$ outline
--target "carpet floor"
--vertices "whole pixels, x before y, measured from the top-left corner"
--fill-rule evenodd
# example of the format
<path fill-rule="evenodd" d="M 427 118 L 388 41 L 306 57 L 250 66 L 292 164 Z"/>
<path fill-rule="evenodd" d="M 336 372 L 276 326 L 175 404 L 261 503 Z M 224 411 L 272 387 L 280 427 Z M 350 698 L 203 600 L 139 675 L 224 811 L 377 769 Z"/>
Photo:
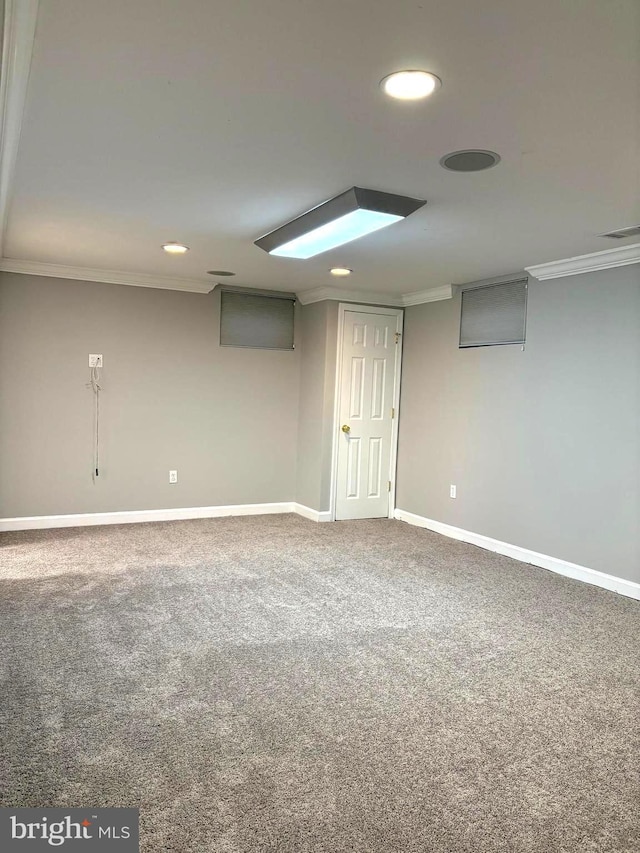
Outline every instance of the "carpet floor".
<path fill-rule="evenodd" d="M 138 806 L 141 811 L 141 850 L 225 853 L 421 853 L 593 853 L 640 852 L 640 603 L 393 520 L 314 524 L 293 514 L 11 533 L 0 536 L 0 670 L 1 804 L 5 806 Z"/>

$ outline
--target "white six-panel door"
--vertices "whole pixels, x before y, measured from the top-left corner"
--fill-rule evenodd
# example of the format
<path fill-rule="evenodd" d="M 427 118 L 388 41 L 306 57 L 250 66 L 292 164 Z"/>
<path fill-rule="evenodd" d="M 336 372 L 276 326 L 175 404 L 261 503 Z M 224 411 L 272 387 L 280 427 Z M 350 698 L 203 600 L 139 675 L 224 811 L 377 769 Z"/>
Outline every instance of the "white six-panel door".
<path fill-rule="evenodd" d="M 340 364 L 338 406 L 335 516 L 337 520 L 389 517 L 389 491 L 392 478 L 391 465 L 393 457 L 395 387 L 400 348 L 401 312 L 391 309 L 369 309 L 365 311 L 345 309 Z"/>

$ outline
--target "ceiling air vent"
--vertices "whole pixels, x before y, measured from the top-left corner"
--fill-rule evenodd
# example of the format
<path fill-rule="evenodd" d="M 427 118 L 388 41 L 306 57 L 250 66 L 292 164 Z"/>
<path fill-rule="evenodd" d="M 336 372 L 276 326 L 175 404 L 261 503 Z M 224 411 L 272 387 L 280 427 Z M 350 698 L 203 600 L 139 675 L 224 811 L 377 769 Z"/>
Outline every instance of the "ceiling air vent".
<path fill-rule="evenodd" d="M 640 225 L 636 225 L 600 235 L 598 236 L 617 240 L 640 235 Z"/>

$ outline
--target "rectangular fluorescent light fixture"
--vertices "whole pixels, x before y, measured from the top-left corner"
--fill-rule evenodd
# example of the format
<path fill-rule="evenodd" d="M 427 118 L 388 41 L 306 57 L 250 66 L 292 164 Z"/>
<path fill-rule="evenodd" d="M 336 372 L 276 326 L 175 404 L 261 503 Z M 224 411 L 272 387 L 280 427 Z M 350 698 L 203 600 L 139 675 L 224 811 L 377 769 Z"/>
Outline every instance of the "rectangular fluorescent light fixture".
<path fill-rule="evenodd" d="M 403 218 L 398 215 L 362 209 L 358 209 L 289 241 L 271 250 L 270 254 L 284 257 L 306 259 L 318 254 L 346 243 L 385 227 Z"/>
<path fill-rule="evenodd" d="M 325 202 L 256 241 L 255 245 L 272 255 L 301 259 L 306 259 L 374 232 L 404 218 L 424 205 L 426 201 L 358 187 L 353 187 L 345 192 Z"/>

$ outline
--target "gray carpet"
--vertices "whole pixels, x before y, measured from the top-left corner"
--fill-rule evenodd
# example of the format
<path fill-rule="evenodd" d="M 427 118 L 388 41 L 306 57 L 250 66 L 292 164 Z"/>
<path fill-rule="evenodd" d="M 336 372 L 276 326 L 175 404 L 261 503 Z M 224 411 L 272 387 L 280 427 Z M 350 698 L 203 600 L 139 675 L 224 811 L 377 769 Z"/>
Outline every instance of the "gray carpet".
<path fill-rule="evenodd" d="M 285 515 L 5 534 L 1 539 L 2 805 L 19 806 L 140 806 L 143 851 L 329 853 L 435 853 L 640 851 L 640 603 L 397 522 L 365 521 L 318 525 L 295 516 Z"/>

